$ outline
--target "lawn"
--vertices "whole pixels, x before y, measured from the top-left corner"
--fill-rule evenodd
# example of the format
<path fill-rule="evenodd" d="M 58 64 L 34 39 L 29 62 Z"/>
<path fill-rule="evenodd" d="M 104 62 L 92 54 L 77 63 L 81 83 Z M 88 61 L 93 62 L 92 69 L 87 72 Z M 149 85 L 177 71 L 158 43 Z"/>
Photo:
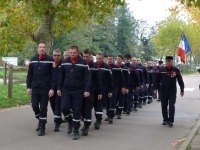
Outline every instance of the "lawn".
<path fill-rule="evenodd" d="M 30 99 L 31 99 L 29 95 L 27 95 L 26 90 L 26 86 L 22 85 L 13 85 L 13 91 L 12 98 L 8 98 L 8 90 L 7 92 L 8 85 L 3 85 L 1 82 L 0 85 L 1 92 L 0 97 L 0 110 L 1 108 L 14 107 L 27 104 L 30 103 Z"/>
<path fill-rule="evenodd" d="M 22 70 L 17 70 L 19 71 L 14 70 L 13 73 L 13 80 L 21 81 L 25 81 L 26 80 L 27 72 L 28 71 Z M 0 78 L 3 78 L 3 70 L 4 69 L 0 68 Z M 7 78 L 8 80 L 9 73 L 8 69 L 7 72 Z"/>

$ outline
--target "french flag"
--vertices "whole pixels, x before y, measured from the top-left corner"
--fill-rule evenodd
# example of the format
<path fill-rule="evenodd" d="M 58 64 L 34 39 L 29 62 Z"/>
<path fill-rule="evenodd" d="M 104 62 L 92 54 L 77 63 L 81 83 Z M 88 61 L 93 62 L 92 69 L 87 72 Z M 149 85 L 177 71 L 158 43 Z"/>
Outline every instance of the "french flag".
<path fill-rule="evenodd" d="M 178 49 L 178 54 L 177 54 L 180 58 L 183 63 L 185 64 L 186 62 L 186 56 L 190 51 L 191 53 L 191 49 L 185 34 L 183 33 L 185 32 L 182 32 L 181 37 L 180 43 Z"/>

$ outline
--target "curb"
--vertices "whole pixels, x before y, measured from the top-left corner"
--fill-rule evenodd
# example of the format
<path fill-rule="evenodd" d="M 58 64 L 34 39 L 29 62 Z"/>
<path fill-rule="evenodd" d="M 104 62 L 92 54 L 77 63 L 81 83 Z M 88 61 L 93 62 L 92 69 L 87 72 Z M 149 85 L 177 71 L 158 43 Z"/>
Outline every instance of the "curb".
<path fill-rule="evenodd" d="M 192 131 L 191 129 L 188 135 L 187 140 L 182 143 L 178 149 L 179 150 L 186 150 L 187 147 L 190 143 L 198 129 L 199 129 L 200 125 L 200 119 L 198 119 L 197 123 L 195 125 L 192 129 Z"/>

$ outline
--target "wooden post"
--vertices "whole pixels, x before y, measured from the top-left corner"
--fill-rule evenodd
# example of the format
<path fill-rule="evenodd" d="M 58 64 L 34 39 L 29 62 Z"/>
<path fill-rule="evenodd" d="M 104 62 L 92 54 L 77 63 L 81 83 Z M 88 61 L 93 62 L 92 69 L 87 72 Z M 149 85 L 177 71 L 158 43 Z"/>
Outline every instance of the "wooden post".
<path fill-rule="evenodd" d="M 11 98 L 12 98 L 12 94 L 13 80 L 13 66 L 9 66 L 9 72 L 8 85 L 8 97 Z"/>
<path fill-rule="evenodd" d="M 8 63 L 4 62 L 4 66 L 3 71 L 4 69 L 3 74 L 3 84 L 6 85 L 7 83 L 7 76 L 6 78 L 7 74 L 7 64 Z"/>

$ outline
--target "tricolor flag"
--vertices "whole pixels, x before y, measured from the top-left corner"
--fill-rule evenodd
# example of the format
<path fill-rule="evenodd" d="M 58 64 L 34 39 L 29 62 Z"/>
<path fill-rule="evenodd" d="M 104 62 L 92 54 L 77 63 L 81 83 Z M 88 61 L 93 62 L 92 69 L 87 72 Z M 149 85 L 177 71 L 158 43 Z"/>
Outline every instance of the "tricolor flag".
<path fill-rule="evenodd" d="M 187 36 L 183 33 L 185 32 L 182 32 L 181 37 L 180 43 L 178 49 L 178 57 L 179 55 L 181 60 L 185 65 L 186 60 L 186 56 L 190 51 L 191 53 L 191 49 L 186 37 Z"/>

